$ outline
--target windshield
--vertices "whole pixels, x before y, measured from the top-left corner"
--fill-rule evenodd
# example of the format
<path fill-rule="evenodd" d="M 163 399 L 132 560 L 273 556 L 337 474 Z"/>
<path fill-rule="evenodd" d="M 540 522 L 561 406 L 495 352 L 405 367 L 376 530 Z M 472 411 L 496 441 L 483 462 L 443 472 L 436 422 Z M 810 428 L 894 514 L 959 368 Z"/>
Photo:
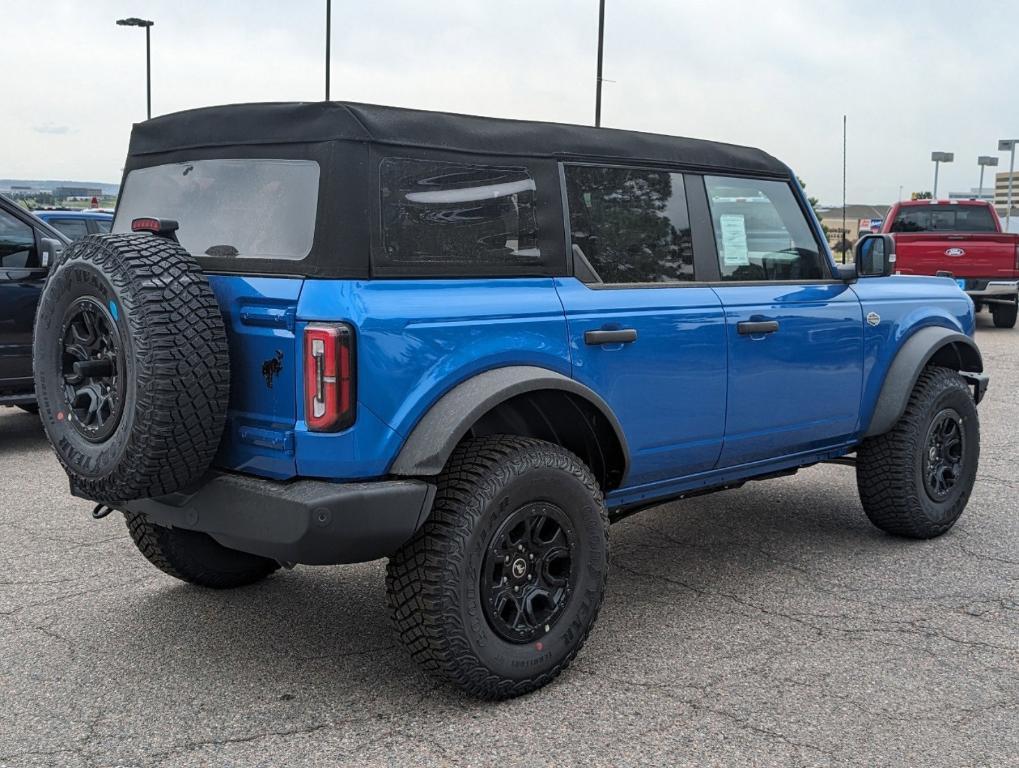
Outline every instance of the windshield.
<path fill-rule="evenodd" d="M 179 225 L 177 236 L 183 247 L 195 256 L 297 260 L 306 257 L 311 249 L 315 230 L 320 170 L 317 162 L 305 160 L 241 159 L 218 159 L 177 163 L 133 170 L 128 174 L 114 224 L 113 232 L 129 232 L 134 218 L 151 217 L 176 220 Z"/>
<path fill-rule="evenodd" d="M 925 205 L 901 207 L 891 226 L 891 231 L 902 233 L 937 232 L 998 232 L 989 209 L 983 206 L 963 205 Z"/>

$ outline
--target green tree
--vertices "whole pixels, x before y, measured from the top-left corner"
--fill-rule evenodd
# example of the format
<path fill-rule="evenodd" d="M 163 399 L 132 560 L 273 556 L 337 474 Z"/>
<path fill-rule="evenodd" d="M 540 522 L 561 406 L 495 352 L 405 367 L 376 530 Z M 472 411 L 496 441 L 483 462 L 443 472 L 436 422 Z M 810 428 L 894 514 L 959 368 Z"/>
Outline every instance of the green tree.
<path fill-rule="evenodd" d="M 672 177 L 669 172 L 631 171 L 625 169 L 577 166 L 571 169 L 573 183 L 567 186 L 571 194 L 570 207 L 573 238 L 605 282 L 657 282 L 689 279 L 692 271 L 692 244 L 689 227 L 677 231 L 666 212 L 673 196 Z"/>

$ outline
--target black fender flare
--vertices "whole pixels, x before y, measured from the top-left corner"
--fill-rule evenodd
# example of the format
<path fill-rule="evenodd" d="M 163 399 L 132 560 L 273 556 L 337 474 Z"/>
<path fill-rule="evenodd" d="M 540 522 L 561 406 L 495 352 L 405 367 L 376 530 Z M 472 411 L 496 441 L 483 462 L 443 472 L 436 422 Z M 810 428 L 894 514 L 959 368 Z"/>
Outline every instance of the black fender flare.
<path fill-rule="evenodd" d="M 932 362 L 960 371 L 978 373 L 983 371 L 982 355 L 971 337 L 943 327 L 926 327 L 919 330 L 907 339 L 898 351 L 887 372 L 872 416 L 864 437 L 871 437 L 888 432 L 903 415 L 914 387 L 925 366 Z"/>
<path fill-rule="evenodd" d="M 623 429 L 609 405 L 594 391 L 570 378 L 554 371 L 536 366 L 508 366 L 482 372 L 460 383 L 437 400 L 414 427 L 390 468 L 390 474 L 409 477 L 434 476 L 441 472 L 456 446 L 479 418 L 501 403 L 521 394 L 542 390 L 559 390 L 577 395 L 587 400 L 601 412 L 611 425 L 621 446 L 625 463 L 624 477 L 629 465 L 629 453 Z"/>

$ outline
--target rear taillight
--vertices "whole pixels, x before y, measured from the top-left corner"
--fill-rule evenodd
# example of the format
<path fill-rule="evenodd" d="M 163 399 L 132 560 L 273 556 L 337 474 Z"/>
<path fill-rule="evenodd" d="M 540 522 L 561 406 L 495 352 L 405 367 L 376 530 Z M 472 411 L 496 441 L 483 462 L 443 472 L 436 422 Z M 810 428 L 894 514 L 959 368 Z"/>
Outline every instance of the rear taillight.
<path fill-rule="evenodd" d="M 1015 270 L 1019 272 L 1019 244 L 1017 244 L 1015 250 Z"/>
<path fill-rule="evenodd" d="M 304 334 L 305 396 L 305 419 L 310 431 L 331 432 L 342 430 L 352 425 L 356 416 L 356 401 L 354 365 L 354 330 L 346 324 L 309 324 Z"/>

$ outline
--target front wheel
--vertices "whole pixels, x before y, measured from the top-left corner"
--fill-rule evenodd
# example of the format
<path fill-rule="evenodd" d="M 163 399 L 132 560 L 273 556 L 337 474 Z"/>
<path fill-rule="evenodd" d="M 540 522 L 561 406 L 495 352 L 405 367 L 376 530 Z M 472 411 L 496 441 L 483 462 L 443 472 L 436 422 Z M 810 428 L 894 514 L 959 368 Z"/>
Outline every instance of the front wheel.
<path fill-rule="evenodd" d="M 558 445 L 506 435 L 467 440 L 457 448 L 440 478 L 431 516 L 419 532 L 388 563 L 386 583 L 390 613 L 400 639 L 422 668 L 478 697 L 500 699 L 527 693 L 547 684 L 569 665 L 584 643 L 602 603 L 608 568 L 608 519 L 602 495 L 589 469 L 573 454 Z"/>
<path fill-rule="evenodd" d="M 891 432 L 864 441 L 857 450 L 857 484 L 865 513 L 874 525 L 890 534 L 917 539 L 933 538 L 950 530 L 965 508 L 975 481 L 979 458 L 979 424 L 975 403 L 967 385 L 957 372 L 939 367 L 929 367 L 920 375 L 904 413 Z"/>

